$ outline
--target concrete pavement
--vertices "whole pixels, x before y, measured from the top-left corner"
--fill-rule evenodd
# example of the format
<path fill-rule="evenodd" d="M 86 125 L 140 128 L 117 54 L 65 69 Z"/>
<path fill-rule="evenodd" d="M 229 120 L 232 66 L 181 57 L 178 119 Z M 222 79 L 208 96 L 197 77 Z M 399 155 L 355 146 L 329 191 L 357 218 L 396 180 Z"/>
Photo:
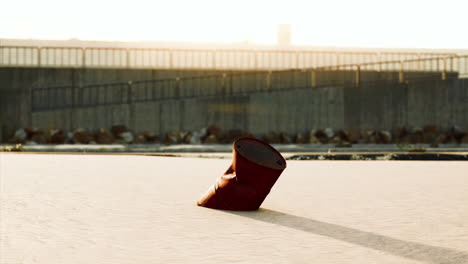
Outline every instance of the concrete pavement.
<path fill-rule="evenodd" d="M 195 206 L 195 202 L 228 166 L 230 160 L 116 155 L 45 155 L 0 153 L 0 263 L 250 263 L 468 263 L 468 162 L 372 161 L 288 161 L 288 166 L 258 212 L 230 212 L 213 210 Z"/>

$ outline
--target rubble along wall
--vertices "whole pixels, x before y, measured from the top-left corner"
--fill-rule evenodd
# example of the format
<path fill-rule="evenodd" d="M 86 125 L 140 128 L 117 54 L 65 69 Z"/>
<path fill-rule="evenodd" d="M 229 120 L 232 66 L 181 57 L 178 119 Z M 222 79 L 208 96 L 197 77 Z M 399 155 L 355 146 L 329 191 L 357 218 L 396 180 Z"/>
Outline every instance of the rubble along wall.
<path fill-rule="evenodd" d="M 71 125 L 70 114 L 70 110 L 58 110 L 45 113 L 32 114 L 31 109 L 31 88 L 36 87 L 67 86 L 73 85 L 78 87 L 83 85 L 99 83 L 124 82 L 131 80 L 144 80 L 166 78 L 175 78 L 181 76 L 198 76 L 202 75 L 213 74 L 213 71 L 186 70 L 156 70 L 96 69 L 68 68 L 0 68 L 0 136 L 0 142 L 5 140 L 13 134 L 15 130 L 21 127 L 34 126 L 45 127 L 56 124 L 66 125 L 62 128 L 66 128 Z M 85 124 L 99 122 L 90 120 L 89 109 L 87 110 L 82 110 L 83 119 L 87 120 Z M 113 107 L 114 111 L 118 111 L 119 107 Z"/>
<path fill-rule="evenodd" d="M 4 139 L 19 127 L 32 126 L 40 128 L 49 128 L 53 127 L 67 129 L 82 127 L 90 129 L 107 128 L 116 124 L 123 124 L 136 131 L 148 130 L 163 134 L 169 131 L 180 130 L 194 130 L 214 124 L 224 129 L 240 129 L 255 134 L 259 134 L 276 131 L 300 132 L 314 128 L 324 128 L 391 129 L 403 126 L 422 126 L 427 124 L 468 126 L 468 82 L 462 79 L 410 81 L 404 85 L 390 80 L 371 83 L 364 82 L 358 87 L 351 85 L 307 88 L 310 83 L 310 75 L 299 72 L 272 76 L 271 88 L 266 92 L 265 74 L 261 73 L 245 77 L 241 80 L 227 80 L 223 88 L 227 94 L 212 95 L 219 89 L 216 83 L 200 81 L 193 83 L 184 83 L 178 93 L 182 99 L 167 99 L 150 102 L 139 102 L 101 106 L 79 107 L 73 109 L 59 109 L 52 111 L 30 112 L 31 87 L 74 84 L 78 86 L 89 83 L 110 82 L 124 82 L 128 80 L 153 79 L 167 77 L 213 74 L 213 72 L 189 71 L 177 72 L 152 70 L 128 71 L 124 70 L 76 69 L 12 69 L 2 68 L 0 72 L 0 122 Z M 175 90 L 168 89 L 167 93 L 175 97 Z M 292 86 L 297 88 L 285 91 L 279 89 Z M 334 78 L 328 72 L 323 78 Z M 239 94 L 229 95 L 231 91 Z"/>
<path fill-rule="evenodd" d="M 378 129 L 393 129 L 406 126 L 421 126 L 433 124 L 445 127 L 453 125 L 468 127 L 468 80 L 433 81 L 433 80 L 405 84 L 391 83 L 382 83 L 378 85 L 362 85 L 358 87 L 325 87 L 263 93 L 255 93 L 247 95 L 205 97 L 176 100 L 104 106 L 45 112 L 33 113 L 33 126 L 42 128 L 57 127 L 68 129 L 82 127 L 91 129 L 106 128 L 116 124 L 123 124 L 137 131 L 150 130 L 162 135 L 168 131 L 195 130 L 214 124 L 226 130 L 239 129 L 255 134 L 261 134 L 273 131 L 301 132 L 315 128 Z"/>

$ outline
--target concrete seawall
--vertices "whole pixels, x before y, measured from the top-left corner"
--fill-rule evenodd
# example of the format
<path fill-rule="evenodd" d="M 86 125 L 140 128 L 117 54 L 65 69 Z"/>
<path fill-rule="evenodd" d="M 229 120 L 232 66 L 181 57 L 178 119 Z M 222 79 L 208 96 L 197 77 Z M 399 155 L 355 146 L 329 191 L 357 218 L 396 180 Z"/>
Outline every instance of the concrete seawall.
<path fill-rule="evenodd" d="M 91 129 L 106 128 L 116 124 L 123 124 L 136 131 L 150 130 L 162 134 L 175 130 L 194 130 L 214 124 L 224 129 L 240 129 L 255 134 L 261 134 L 273 131 L 302 132 L 313 128 L 382 129 L 392 129 L 403 126 L 423 126 L 427 124 L 434 124 L 444 127 L 452 125 L 468 127 L 468 81 L 464 79 L 449 78 L 441 81 L 437 75 L 427 75 L 425 79 L 403 83 L 390 79 L 398 74 L 393 72 L 381 73 L 364 73 L 365 80 L 387 79 L 387 81 L 363 82 L 357 87 L 353 81 L 354 75 L 350 73 L 341 73 L 340 78 L 344 76 L 345 85 L 322 85 L 320 81 L 334 80 L 339 75 L 327 73 L 320 76 L 317 87 L 308 87 L 311 82 L 310 73 L 292 72 L 287 76 L 273 75 L 268 85 L 266 73 L 258 73 L 240 80 L 235 78 L 227 79 L 224 85 L 199 80 L 184 83 L 179 89 L 167 87 L 157 92 L 164 93 L 166 97 L 147 101 L 139 100 L 103 105 L 98 103 L 85 106 L 65 107 L 52 110 L 31 111 L 31 87 L 71 85 L 80 86 L 91 83 L 122 82 L 133 80 L 167 78 L 202 75 L 222 74 L 222 72 L 202 71 L 111 70 L 87 69 L 44 69 L 2 68 L 0 72 L 0 122 L 4 139 L 17 128 L 27 126 L 46 128 L 54 127 L 68 129 L 83 127 Z M 123 96 L 115 90 L 104 90 L 90 95 L 81 100 L 90 100 L 97 96 L 102 97 Z M 133 98 L 142 98 L 152 90 L 138 89 L 132 93 Z M 285 87 L 297 87 L 289 89 L 281 89 Z M 58 97 L 58 101 L 68 99 Z M 219 92 L 220 86 L 225 92 Z"/>

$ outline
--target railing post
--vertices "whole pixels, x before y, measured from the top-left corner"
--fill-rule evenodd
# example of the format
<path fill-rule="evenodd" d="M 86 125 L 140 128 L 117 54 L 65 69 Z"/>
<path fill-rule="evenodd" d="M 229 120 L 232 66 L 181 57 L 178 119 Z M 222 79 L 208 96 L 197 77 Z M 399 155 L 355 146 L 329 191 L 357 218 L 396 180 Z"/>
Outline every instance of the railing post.
<path fill-rule="evenodd" d="M 216 60 L 216 54 L 217 54 L 216 50 L 213 50 L 212 53 L 212 66 L 213 70 L 217 69 Z"/>
<path fill-rule="evenodd" d="M 356 70 L 355 83 L 356 87 L 359 87 L 361 82 L 361 76 L 360 65 L 358 65 L 360 64 L 356 65 Z"/>
<path fill-rule="evenodd" d="M 173 69 L 174 68 L 173 57 L 173 52 L 170 48 L 168 51 L 169 55 L 169 69 Z"/>
<path fill-rule="evenodd" d="M 296 62 L 295 65 L 296 63 L 295 68 L 298 69 L 299 69 L 299 53 L 297 50 L 295 53 L 295 60 Z"/>
<path fill-rule="evenodd" d="M 446 58 L 443 58 L 442 65 L 441 79 L 444 80 L 448 79 L 447 78 L 446 67 Z"/>
<path fill-rule="evenodd" d="M 266 87 L 267 89 L 271 89 L 272 88 L 272 84 L 271 80 L 272 76 L 272 71 L 268 71 L 266 78 Z"/>
<path fill-rule="evenodd" d="M 258 70 L 258 53 L 259 55 L 258 51 L 253 51 L 254 57 L 254 67 L 253 65 L 254 70 Z"/>
<path fill-rule="evenodd" d="M 86 68 L 86 48 L 82 48 L 82 68 Z"/>
<path fill-rule="evenodd" d="M 130 68 L 130 52 L 129 48 L 126 48 L 126 67 L 127 69 Z"/>
<path fill-rule="evenodd" d="M 181 81 L 180 77 L 176 77 L 175 80 L 175 89 L 174 96 L 177 100 L 180 96 L 180 81 Z"/>
<path fill-rule="evenodd" d="M 311 73 L 311 87 L 315 88 L 316 86 L 317 88 L 317 75 L 316 70 L 312 70 Z"/>
<path fill-rule="evenodd" d="M 42 51 L 41 53 L 42 48 L 41 47 L 37 47 L 38 56 L 38 60 L 37 64 L 38 62 L 38 67 L 41 67 L 41 63 L 42 65 L 41 60 L 41 55 Z"/>
<path fill-rule="evenodd" d="M 130 79 L 128 82 L 127 97 L 127 102 L 129 109 L 129 123 L 130 129 L 135 130 L 135 110 L 133 96 L 133 83 Z"/>
<path fill-rule="evenodd" d="M 131 104 L 132 100 L 133 102 L 132 97 L 132 86 L 133 84 L 131 80 L 130 79 L 127 83 L 127 104 Z"/>
<path fill-rule="evenodd" d="M 399 76 L 399 83 L 404 83 L 405 79 L 404 81 L 404 61 L 400 61 Z"/>
<path fill-rule="evenodd" d="M 221 83 L 221 90 L 224 91 L 222 92 L 226 94 L 226 73 L 224 73 L 222 74 Z"/>

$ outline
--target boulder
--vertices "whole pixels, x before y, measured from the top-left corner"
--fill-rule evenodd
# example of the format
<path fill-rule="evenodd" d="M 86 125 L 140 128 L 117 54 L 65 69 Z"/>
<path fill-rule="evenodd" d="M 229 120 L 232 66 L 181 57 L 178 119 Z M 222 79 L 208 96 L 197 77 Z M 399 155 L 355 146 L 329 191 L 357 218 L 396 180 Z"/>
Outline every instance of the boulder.
<path fill-rule="evenodd" d="M 33 127 L 28 127 L 24 129 L 26 131 L 27 137 L 28 140 L 32 138 L 34 135 L 39 134 L 43 134 L 43 131 L 37 128 Z"/>
<path fill-rule="evenodd" d="M 64 132 L 62 130 L 58 129 L 50 129 L 46 131 L 47 143 L 56 144 L 64 144 L 66 140 L 66 136 Z"/>
<path fill-rule="evenodd" d="M 214 134 L 211 134 L 209 135 L 203 139 L 203 143 L 206 144 L 217 144 L 218 142 L 218 140 Z"/>
<path fill-rule="evenodd" d="M 358 143 L 361 137 L 360 131 L 356 129 L 353 129 L 349 130 L 348 134 L 349 142 L 353 144 L 354 144 Z"/>
<path fill-rule="evenodd" d="M 350 142 L 350 136 L 348 131 L 341 129 L 337 131 L 336 130 L 335 136 L 340 138 L 340 142 Z"/>
<path fill-rule="evenodd" d="M 139 135 L 133 140 L 133 144 L 143 144 L 147 143 L 147 141 L 144 135 Z"/>
<path fill-rule="evenodd" d="M 73 142 L 77 144 L 88 144 L 92 139 L 92 138 L 88 131 L 83 128 L 78 128 L 74 130 L 73 135 Z"/>
<path fill-rule="evenodd" d="M 124 132 L 123 131 L 120 135 L 120 136 L 123 140 L 125 143 L 126 144 L 130 144 L 134 141 L 134 137 L 132 132 L 128 131 Z"/>
<path fill-rule="evenodd" d="M 383 131 L 378 131 L 376 134 L 376 143 L 379 144 L 390 144 L 392 141 L 392 136 L 391 132 L 386 130 L 381 130 Z"/>
<path fill-rule="evenodd" d="M 27 133 L 25 129 L 21 128 L 17 130 L 16 130 L 13 137 L 13 141 L 16 143 L 25 143 L 27 139 L 28 134 Z"/>
<path fill-rule="evenodd" d="M 111 132 L 104 128 L 100 128 L 97 132 L 94 137 L 95 142 L 98 144 L 113 144 L 115 140 L 115 139 Z"/>
<path fill-rule="evenodd" d="M 413 128 L 411 132 L 412 132 L 411 135 L 410 143 L 415 144 L 425 143 L 424 142 L 424 136 L 423 129 L 419 127 L 414 127 L 416 128 Z"/>
<path fill-rule="evenodd" d="M 112 133 L 115 138 L 120 138 L 122 133 L 127 132 L 128 130 L 128 128 L 124 125 L 114 125 L 111 127 L 111 131 Z"/>
<path fill-rule="evenodd" d="M 217 138 L 220 138 L 221 137 L 222 129 L 215 125 L 210 125 L 207 129 L 207 135 L 213 135 Z"/>
<path fill-rule="evenodd" d="M 146 142 L 151 143 L 159 143 L 159 136 L 154 133 L 154 132 L 145 131 L 142 133 L 144 137 Z"/>
<path fill-rule="evenodd" d="M 205 131 L 194 131 L 187 135 L 186 142 L 187 140 L 188 144 L 201 144 L 202 142 L 201 137 L 202 139 L 202 133 Z"/>
<path fill-rule="evenodd" d="M 467 133 L 460 127 L 456 125 L 451 128 L 451 130 L 454 140 L 458 143 L 456 144 L 461 144 L 463 138 Z"/>
<path fill-rule="evenodd" d="M 301 134 L 303 133 L 297 133 L 294 139 L 295 144 L 303 144 L 307 143 L 305 137 Z"/>
<path fill-rule="evenodd" d="M 282 144 L 290 144 L 292 143 L 292 139 L 291 139 L 290 135 L 286 134 L 288 133 L 282 132 L 280 135 L 280 140 Z"/>
<path fill-rule="evenodd" d="M 468 134 L 467 134 L 465 135 L 461 138 L 461 139 L 460 143 L 463 144 L 468 144 Z"/>
<path fill-rule="evenodd" d="M 325 128 L 324 132 L 328 138 L 329 139 L 333 138 L 335 134 L 332 128 Z"/>
<path fill-rule="evenodd" d="M 393 134 L 393 140 L 395 143 L 406 144 L 410 143 L 410 134 L 407 128 L 403 127 L 402 127 L 395 129 L 395 130 Z"/>
<path fill-rule="evenodd" d="M 270 133 L 265 134 L 262 139 L 266 142 L 272 144 L 276 144 L 281 143 L 281 138 L 279 133 L 272 132 L 268 132 Z"/>
<path fill-rule="evenodd" d="M 428 143 L 428 144 L 436 142 L 436 139 L 439 132 L 439 128 L 437 125 L 433 125 L 432 124 L 424 126 L 423 131 L 423 139 L 424 143 Z"/>
<path fill-rule="evenodd" d="M 177 144 L 181 142 L 180 135 L 181 134 L 177 131 L 170 131 L 172 132 L 168 132 L 166 135 L 164 142 L 166 145 Z"/>
<path fill-rule="evenodd" d="M 327 134 L 323 131 L 325 130 L 318 129 L 320 130 L 316 130 L 313 137 L 315 137 L 318 142 L 322 144 L 326 144 L 328 143 L 328 139 L 329 139 Z"/>
<path fill-rule="evenodd" d="M 225 135 L 223 139 L 223 142 L 229 144 L 233 143 L 234 142 L 238 139 L 246 136 L 246 133 L 243 131 L 239 129 L 230 129 Z"/>

